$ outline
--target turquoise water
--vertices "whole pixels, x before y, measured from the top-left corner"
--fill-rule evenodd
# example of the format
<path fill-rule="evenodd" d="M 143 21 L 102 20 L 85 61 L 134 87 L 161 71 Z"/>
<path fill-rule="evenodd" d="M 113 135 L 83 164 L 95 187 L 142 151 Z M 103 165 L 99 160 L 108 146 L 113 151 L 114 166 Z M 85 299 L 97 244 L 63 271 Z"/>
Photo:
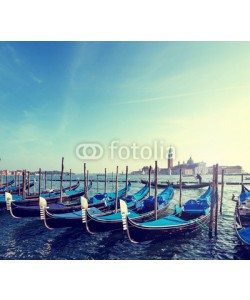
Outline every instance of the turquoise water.
<path fill-rule="evenodd" d="M 233 217 L 235 204 L 231 199 L 233 193 L 237 196 L 240 192 L 240 185 L 225 185 L 223 203 L 223 214 L 219 215 L 218 226 L 218 236 L 209 239 L 208 230 L 203 228 L 198 232 L 183 237 L 173 238 L 170 240 L 163 240 L 156 242 L 150 242 L 138 244 L 131 244 L 123 232 L 110 232 L 100 233 L 93 235 L 86 233 L 80 228 L 70 228 L 51 230 L 46 229 L 41 221 L 37 218 L 13 219 L 5 209 L 0 210 L 1 241 L 0 254 L 0 260 L 115 260 L 194 260 L 239 260 L 250 259 L 250 253 L 244 246 L 240 244 L 234 231 Z M 194 199 L 201 195 L 207 188 L 196 190 L 182 190 L 182 203 L 191 198 Z M 168 211 L 171 212 L 174 206 L 179 200 L 179 190 L 175 190 L 175 194 Z M 143 186 L 137 182 L 132 182 L 132 186 L 131 193 L 135 192 Z M 224 181 L 241 181 L 239 176 L 231 177 L 226 176 Z M 140 179 L 147 179 L 147 176 L 128 176 L 133 181 L 137 181 Z M 95 181 L 90 194 L 91 196 L 97 192 Z M 159 181 L 164 181 L 168 180 L 168 176 L 159 176 Z M 99 192 L 103 192 L 103 183 L 99 182 L 98 186 Z M 182 181 L 196 181 L 191 177 L 185 177 Z M 115 187 L 115 184 L 108 183 L 108 191 Z M 170 181 L 178 181 L 178 176 L 171 176 Z M 204 181 L 212 180 L 210 176 L 204 176 Z M 59 187 L 59 183 L 54 181 L 54 187 Z M 119 182 L 119 188 L 124 187 L 124 183 Z M 122 180 L 126 178 L 122 174 L 119 179 Z M 90 178 L 96 179 L 96 176 L 91 175 Z M 69 184 L 65 182 L 65 187 Z"/>

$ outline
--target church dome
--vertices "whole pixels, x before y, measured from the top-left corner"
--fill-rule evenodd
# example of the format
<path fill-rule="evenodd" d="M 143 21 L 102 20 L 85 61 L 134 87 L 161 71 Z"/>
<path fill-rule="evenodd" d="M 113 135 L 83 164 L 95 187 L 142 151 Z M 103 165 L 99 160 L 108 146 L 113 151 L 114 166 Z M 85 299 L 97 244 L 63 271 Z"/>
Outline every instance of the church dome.
<path fill-rule="evenodd" d="M 194 162 L 191 157 L 190 157 L 188 161 L 187 162 L 188 165 L 190 165 L 194 164 Z"/>

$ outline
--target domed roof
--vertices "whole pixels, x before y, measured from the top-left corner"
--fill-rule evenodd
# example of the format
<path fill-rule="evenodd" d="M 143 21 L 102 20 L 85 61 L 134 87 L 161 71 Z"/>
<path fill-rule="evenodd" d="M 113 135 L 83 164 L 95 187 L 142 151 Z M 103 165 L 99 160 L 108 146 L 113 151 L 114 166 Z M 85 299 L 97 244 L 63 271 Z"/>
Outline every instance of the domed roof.
<path fill-rule="evenodd" d="M 187 162 L 188 165 L 194 164 L 194 162 L 191 157 L 190 157 L 188 161 Z"/>

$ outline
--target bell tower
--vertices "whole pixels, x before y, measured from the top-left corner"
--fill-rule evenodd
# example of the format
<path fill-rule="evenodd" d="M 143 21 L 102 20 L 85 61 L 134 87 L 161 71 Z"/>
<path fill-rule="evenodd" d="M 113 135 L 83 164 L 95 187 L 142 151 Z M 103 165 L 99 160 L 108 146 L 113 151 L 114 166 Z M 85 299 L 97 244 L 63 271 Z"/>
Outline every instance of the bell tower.
<path fill-rule="evenodd" d="M 168 154 L 168 169 L 170 169 L 170 171 L 173 167 L 173 150 L 171 146 L 170 146 Z"/>

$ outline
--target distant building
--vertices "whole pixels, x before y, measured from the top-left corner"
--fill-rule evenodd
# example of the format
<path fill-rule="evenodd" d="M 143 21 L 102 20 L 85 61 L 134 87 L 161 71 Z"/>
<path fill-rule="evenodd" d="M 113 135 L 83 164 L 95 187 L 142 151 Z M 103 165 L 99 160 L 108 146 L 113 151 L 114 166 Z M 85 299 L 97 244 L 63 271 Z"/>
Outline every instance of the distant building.
<path fill-rule="evenodd" d="M 17 175 L 22 175 L 22 172 L 24 171 L 18 170 L 17 171 L 7 171 L 7 176 L 9 176 L 13 175 L 11 176 L 15 175 L 15 172 L 16 172 Z M 1 176 L 5 176 L 6 174 L 6 170 L 1 170 L 0 173 Z"/>
<path fill-rule="evenodd" d="M 170 171 L 173 167 L 173 150 L 170 146 L 168 154 L 168 168 Z"/>
<path fill-rule="evenodd" d="M 159 168 L 159 175 L 171 175 L 171 169 L 167 168 Z"/>
<path fill-rule="evenodd" d="M 13 176 L 17 175 L 18 177 L 18 175 L 22 176 L 23 172 L 23 170 L 19 170 L 15 171 L 7 171 L 7 176 Z M 46 171 L 46 174 L 49 175 L 60 175 L 61 173 L 61 171 L 57 171 L 56 170 L 52 171 Z M 6 174 L 6 170 L 0 170 L 0 176 L 5 176 Z M 35 172 L 30 172 L 30 176 L 31 175 L 39 174 L 39 171 L 33 171 Z M 66 175 L 70 175 L 70 173 L 69 172 L 65 172 L 62 174 Z M 42 176 L 44 173 L 45 175 L 45 171 L 41 171 Z M 72 172 L 71 174 L 74 175 L 76 174 Z"/>
<path fill-rule="evenodd" d="M 140 170 L 138 171 L 133 171 L 129 174 L 132 175 L 142 175 L 142 171 Z"/>
<path fill-rule="evenodd" d="M 191 166 L 195 163 L 194 162 L 191 157 L 190 157 L 188 161 L 187 160 L 187 165 Z"/>
<path fill-rule="evenodd" d="M 173 164 L 173 153 L 174 155 L 173 148 L 171 147 L 169 148 L 168 157 L 168 168 L 162 168 L 160 169 L 159 167 L 159 175 L 170 175 L 172 174 Z"/>
<path fill-rule="evenodd" d="M 179 165 L 174 166 L 171 171 L 173 175 L 177 175 L 180 174 L 180 168 L 182 171 L 182 175 L 194 175 L 199 174 L 203 175 L 207 174 L 207 169 L 206 164 L 207 163 L 203 162 L 194 163 L 193 159 L 190 157 L 186 164 L 184 161 L 181 165 L 179 161 L 178 164 Z"/>
<path fill-rule="evenodd" d="M 145 166 L 142 168 L 142 172 L 141 170 L 142 175 L 149 174 L 149 169 L 150 167 L 149 166 Z M 155 171 L 153 169 L 151 166 L 151 174 Z"/>
<path fill-rule="evenodd" d="M 224 174 L 240 174 L 244 172 L 241 166 L 220 166 L 219 164 L 218 169 L 218 173 L 220 174 L 222 173 L 222 169 L 224 169 Z M 208 168 L 208 174 L 212 174 L 213 172 L 213 167 L 211 166 L 209 167 Z"/>
<path fill-rule="evenodd" d="M 204 162 L 194 163 L 193 159 L 190 157 L 186 163 L 183 161 L 182 165 L 179 160 L 178 165 L 174 166 L 173 165 L 173 152 L 171 147 L 170 147 L 168 155 L 168 168 L 163 168 L 159 170 L 159 174 L 162 175 L 168 175 L 173 174 L 171 175 L 176 175 L 180 174 L 180 169 L 182 170 L 182 174 L 185 175 L 194 175 L 199 174 L 203 175 L 207 174 L 207 170 L 206 163 Z"/>

